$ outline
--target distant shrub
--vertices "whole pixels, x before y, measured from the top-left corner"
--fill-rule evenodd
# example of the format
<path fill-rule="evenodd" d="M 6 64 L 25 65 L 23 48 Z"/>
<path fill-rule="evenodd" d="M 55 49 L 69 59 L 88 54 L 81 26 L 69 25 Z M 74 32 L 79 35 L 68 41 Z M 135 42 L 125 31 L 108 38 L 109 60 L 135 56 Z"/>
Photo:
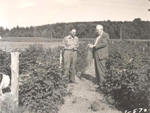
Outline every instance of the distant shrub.
<path fill-rule="evenodd" d="M 11 70 L 10 65 L 11 61 L 10 57 L 10 53 L 0 50 L 0 72 L 1 72 L 10 76 L 11 74 Z"/>
<path fill-rule="evenodd" d="M 88 48 L 87 47 L 88 41 L 86 41 L 86 42 L 79 45 L 78 52 L 78 56 L 76 68 L 77 72 L 82 73 L 86 70 L 86 68 L 88 65 L 88 58 L 87 60 L 88 54 Z"/>

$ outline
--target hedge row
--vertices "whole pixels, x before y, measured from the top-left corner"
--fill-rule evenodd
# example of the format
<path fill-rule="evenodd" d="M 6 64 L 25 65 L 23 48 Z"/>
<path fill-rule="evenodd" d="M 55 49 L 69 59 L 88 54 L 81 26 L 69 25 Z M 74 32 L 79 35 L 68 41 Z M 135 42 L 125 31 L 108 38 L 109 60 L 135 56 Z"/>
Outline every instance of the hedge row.
<path fill-rule="evenodd" d="M 61 47 L 56 48 L 52 49 L 45 49 L 41 46 L 31 46 L 23 52 L 21 53 L 20 60 L 20 73 L 30 73 L 29 78 L 22 82 L 24 83 L 20 86 L 20 92 L 19 90 L 20 96 L 20 105 L 21 105 L 28 109 L 37 113 L 47 113 L 52 112 L 50 113 L 55 113 L 57 112 L 60 105 L 64 103 L 64 101 L 63 97 L 67 95 L 67 89 L 66 91 L 67 83 L 63 78 L 62 74 L 63 68 L 61 70 L 60 67 L 59 60 Z M 83 72 L 87 64 L 87 62 L 85 61 L 87 54 L 85 50 L 87 48 L 82 48 L 84 44 L 80 46 L 80 48 L 78 54 L 79 55 L 77 63 L 77 72 Z M 79 53 L 83 52 L 82 53 L 82 54 Z"/>
<path fill-rule="evenodd" d="M 115 105 L 117 107 L 125 109 L 132 110 L 136 108 L 149 108 L 150 106 L 150 50 L 149 52 L 150 47 L 148 42 L 141 43 L 137 42 L 134 42 L 124 41 L 122 42 L 114 42 L 110 44 L 110 58 L 108 62 L 107 63 L 107 70 L 108 70 L 105 78 L 106 80 L 105 84 L 103 86 L 102 90 L 107 99 L 110 103 Z"/>
<path fill-rule="evenodd" d="M 62 75 L 63 71 L 63 68 L 60 68 L 59 60 L 61 47 L 51 49 L 51 48 L 48 49 L 44 48 L 40 45 L 33 45 L 28 48 L 27 48 L 23 51 L 21 53 L 19 57 L 19 63 L 20 83 L 21 81 L 19 88 L 19 105 L 21 109 L 20 112 L 27 111 L 34 113 L 56 113 L 61 105 L 64 103 L 64 98 L 68 93 L 66 88 L 67 84 L 66 80 L 64 80 Z M 86 56 L 87 58 L 87 51 L 85 47 L 86 44 L 81 44 L 81 45 L 78 52 L 78 56 L 77 67 L 76 65 L 77 72 L 81 74 L 85 69 L 87 65 Z M 10 68 L 10 53 L 4 52 L 5 51 L 0 51 L 0 68 L 1 72 L 11 75 Z"/>
<path fill-rule="evenodd" d="M 121 107 L 125 109 L 132 109 L 142 107 L 150 107 L 150 59 L 149 42 L 133 42 L 123 41 L 121 42 L 116 42 L 110 43 L 110 58 L 107 64 L 107 68 L 106 81 L 102 88 L 102 90 L 108 101 L 113 104 L 117 107 Z M 43 112 L 44 113 L 56 113 L 60 105 L 64 103 L 64 98 L 67 94 L 66 86 L 66 82 L 62 76 L 62 71 L 59 67 L 59 54 L 61 47 L 56 48 L 52 49 L 46 49 L 39 45 L 35 45 L 30 47 L 24 50 L 26 51 L 21 52 L 19 62 L 20 60 L 19 66 L 20 74 L 29 74 L 29 76 L 21 76 L 22 82 L 19 89 L 19 103 L 23 108 L 33 112 L 39 113 Z M 86 68 L 88 64 L 87 60 L 88 52 L 86 47 L 88 42 L 87 43 L 81 44 L 78 53 L 78 59 L 76 68 L 78 73 L 82 73 Z M 2 51 L 0 51 L 0 71 L 10 75 L 10 54 Z"/>

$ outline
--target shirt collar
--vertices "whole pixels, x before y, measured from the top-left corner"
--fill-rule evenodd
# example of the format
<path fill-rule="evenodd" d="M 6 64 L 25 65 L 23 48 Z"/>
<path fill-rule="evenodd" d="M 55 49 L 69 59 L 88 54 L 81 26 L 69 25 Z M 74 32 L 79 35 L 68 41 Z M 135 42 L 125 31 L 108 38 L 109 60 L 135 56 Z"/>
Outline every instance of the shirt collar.
<path fill-rule="evenodd" d="M 70 34 L 69 39 L 73 39 L 77 36 L 72 37 Z"/>
<path fill-rule="evenodd" d="M 101 37 L 104 31 L 102 31 L 102 32 L 99 36 Z"/>

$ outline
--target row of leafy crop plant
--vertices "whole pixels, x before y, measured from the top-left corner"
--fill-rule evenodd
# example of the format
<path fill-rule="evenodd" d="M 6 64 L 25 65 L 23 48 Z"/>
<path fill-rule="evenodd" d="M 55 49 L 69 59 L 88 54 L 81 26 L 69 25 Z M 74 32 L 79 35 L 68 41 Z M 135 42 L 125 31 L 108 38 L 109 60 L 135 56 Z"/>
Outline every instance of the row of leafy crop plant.
<path fill-rule="evenodd" d="M 70 92 L 67 92 L 67 81 L 62 77 L 63 68 L 60 68 L 60 59 L 59 61 L 60 55 L 60 51 L 61 47 L 45 49 L 42 45 L 33 45 L 23 51 L 20 51 L 19 62 L 19 72 L 20 76 L 19 81 L 20 81 L 19 92 L 19 104 L 20 112 L 28 111 L 32 113 L 56 113 L 61 105 L 62 104 L 64 103 L 64 97 Z M 78 73 L 79 71 L 80 73 L 84 71 L 87 65 L 86 56 L 87 56 L 87 52 L 85 46 L 85 44 L 81 44 L 80 47 L 78 54 L 79 56 L 76 68 Z M 6 74 L 11 75 L 10 68 L 10 53 L 8 53 L 4 51 L 0 51 L 0 71 Z"/>
<path fill-rule="evenodd" d="M 110 58 L 107 63 L 107 73 L 105 78 L 106 80 L 105 84 L 100 88 L 100 92 L 104 94 L 108 102 L 113 105 L 117 108 L 128 109 L 133 109 L 141 107 L 148 108 L 150 107 L 150 55 L 149 42 L 141 42 L 123 41 L 115 42 L 110 42 L 109 47 Z M 60 69 L 59 59 L 60 51 L 61 47 L 53 49 L 46 49 L 39 45 L 33 45 L 21 52 L 19 62 L 19 67 L 20 79 L 21 83 L 19 87 L 19 107 L 21 108 L 21 112 L 26 111 L 31 111 L 31 113 L 56 113 L 61 105 L 64 103 L 64 98 L 68 93 L 66 89 L 67 85 L 66 81 L 62 78 L 62 69 Z M 88 42 L 81 44 L 78 53 L 78 60 L 76 68 L 78 73 L 82 73 L 88 65 L 89 59 L 88 54 L 89 52 L 86 46 Z M 10 54 L 4 51 L 0 51 L 0 70 L 6 74 L 10 74 Z M 28 76 L 22 76 L 24 75 L 30 75 Z M 145 48 L 143 51 L 143 46 Z"/>

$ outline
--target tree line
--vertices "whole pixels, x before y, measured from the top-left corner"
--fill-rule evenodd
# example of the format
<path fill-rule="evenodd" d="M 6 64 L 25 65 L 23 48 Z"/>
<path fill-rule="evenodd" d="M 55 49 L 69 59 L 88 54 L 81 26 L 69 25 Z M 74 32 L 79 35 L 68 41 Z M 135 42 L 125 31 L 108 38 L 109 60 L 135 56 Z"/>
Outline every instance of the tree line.
<path fill-rule="evenodd" d="M 20 27 L 18 26 L 11 29 L 10 30 L 6 28 L 0 27 L 0 36 L 5 37 L 38 37 L 57 38 L 62 38 L 69 34 L 70 29 L 74 28 L 77 30 L 77 34 L 79 38 L 93 38 L 96 36 L 95 33 L 95 26 L 98 24 L 100 24 L 104 26 L 104 32 L 105 30 L 108 34 L 109 33 L 111 39 L 121 39 L 119 38 L 126 39 L 150 39 L 150 22 L 148 21 L 143 21 L 139 18 L 137 18 L 132 21 L 123 21 L 125 22 L 119 21 L 109 21 L 111 20 L 104 21 L 86 22 L 80 22 L 62 23 L 50 24 L 39 26 L 24 27 Z"/>

